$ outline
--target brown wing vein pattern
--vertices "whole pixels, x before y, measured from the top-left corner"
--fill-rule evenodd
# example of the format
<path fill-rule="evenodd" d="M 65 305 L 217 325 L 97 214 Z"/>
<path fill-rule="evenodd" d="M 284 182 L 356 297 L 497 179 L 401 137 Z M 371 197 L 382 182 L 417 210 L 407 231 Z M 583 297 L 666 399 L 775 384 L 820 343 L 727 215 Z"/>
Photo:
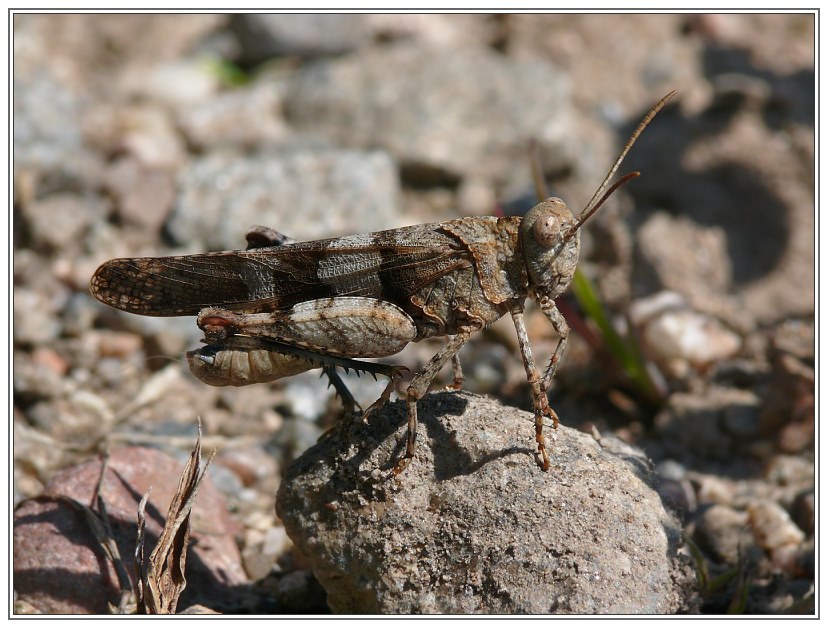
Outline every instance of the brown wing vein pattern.
<path fill-rule="evenodd" d="M 421 287 L 458 268 L 466 267 L 471 263 L 456 247 L 456 243 L 435 235 L 432 245 L 364 241 L 349 243 L 343 239 L 290 245 L 272 249 L 261 249 L 172 257 L 115 259 L 105 263 L 96 272 L 91 283 L 92 294 L 101 301 L 124 311 L 151 316 L 196 315 L 204 307 L 221 307 L 240 312 L 251 312 L 286 309 L 301 301 L 344 295 L 379 298 L 401 304 Z"/>

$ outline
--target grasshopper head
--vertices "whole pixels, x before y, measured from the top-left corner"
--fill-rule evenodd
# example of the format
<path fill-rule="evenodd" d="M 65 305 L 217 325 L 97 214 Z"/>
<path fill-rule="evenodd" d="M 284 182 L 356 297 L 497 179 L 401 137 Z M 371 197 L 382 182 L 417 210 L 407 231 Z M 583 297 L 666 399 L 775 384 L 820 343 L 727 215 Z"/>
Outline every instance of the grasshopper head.
<path fill-rule="evenodd" d="M 563 293 L 569 286 L 575 274 L 579 253 L 579 229 L 604 203 L 616 190 L 640 174 L 635 171 L 624 175 L 601 196 L 627 154 L 641 133 L 653 118 L 676 93 L 675 89 L 662 98 L 647 114 L 631 136 L 601 184 L 583 210 L 575 217 L 562 200 L 555 197 L 549 198 L 532 208 L 522 220 L 520 231 L 520 242 L 529 279 L 529 287 L 541 303 L 551 304 L 551 300 Z"/>
<path fill-rule="evenodd" d="M 579 234 L 576 219 L 561 198 L 551 197 L 533 207 L 523 218 L 520 232 L 521 246 L 528 273 L 530 286 L 538 298 L 545 296 L 552 300 L 565 291 L 571 282 L 577 266 L 579 251 Z"/>

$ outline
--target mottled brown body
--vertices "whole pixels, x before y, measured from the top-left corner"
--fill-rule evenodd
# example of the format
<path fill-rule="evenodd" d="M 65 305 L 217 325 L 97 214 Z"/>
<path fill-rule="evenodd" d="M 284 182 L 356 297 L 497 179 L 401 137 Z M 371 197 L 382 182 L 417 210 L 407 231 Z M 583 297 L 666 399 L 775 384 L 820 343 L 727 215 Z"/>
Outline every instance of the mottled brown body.
<path fill-rule="evenodd" d="M 311 242 L 294 242 L 269 228 L 255 227 L 248 234 L 248 250 L 173 257 L 118 259 L 104 263 L 92 277 L 91 290 L 98 299 L 121 310 L 151 316 L 196 315 L 208 346 L 188 354 L 192 372 L 211 385 L 240 385 L 269 381 L 321 366 L 349 406 L 354 402 L 335 372 L 335 366 L 385 374 L 392 380 L 372 409 L 387 400 L 400 368 L 361 362 L 354 358 L 386 357 L 397 353 L 409 342 L 437 336 L 448 336 L 447 345 L 413 378 L 407 390 L 408 430 L 406 453 L 394 469 L 399 473 L 416 452 L 417 404 L 442 366 L 452 358 L 455 368 L 455 388 L 463 381 L 455 354 L 472 335 L 509 312 L 514 322 L 535 409 L 536 439 L 542 468 L 550 468 L 542 430 L 544 417 L 551 418 L 557 428 L 558 418 L 548 403 L 547 390 L 566 345 L 568 326 L 553 302 L 571 283 L 578 261 L 580 227 L 616 188 L 637 174 L 628 175 L 597 200 L 640 132 L 671 96 L 671 92 L 647 116 L 631 138 L 590 203 L 576 218 L 559 198 L 546 199 L 521 218 L 475 217 Z M 543 379 L 534 364 L 523 318 L 525 299 L 534 298 L 560 338 Z"/>
<path fill-rule="evenodd" d="M 297 305 L 315 302 L 321 312 L 330 307 L 333 299 L 361 297 L 395 304 L 413 319 L 417 332 L 414 341 L 433 336 L 452 335 L 469 326 L 480 328 L 502 316 L 510 308 L 504 303 L 525 296 L 527 283 L 525 266 L 517 254 L 519 217 L 506 218 L 470 218 L 333 239 L 235 251 L 166 258 L 136 258 L 111 261 L 99 268 L 92 280 L 92 293 L 107 303 L 125 311 L 150 316 L 197 315 L 220 304 L 222 310 L 239 314 L 287 312 Z M 318 347 L 333 351 L 337 347 Z"/>

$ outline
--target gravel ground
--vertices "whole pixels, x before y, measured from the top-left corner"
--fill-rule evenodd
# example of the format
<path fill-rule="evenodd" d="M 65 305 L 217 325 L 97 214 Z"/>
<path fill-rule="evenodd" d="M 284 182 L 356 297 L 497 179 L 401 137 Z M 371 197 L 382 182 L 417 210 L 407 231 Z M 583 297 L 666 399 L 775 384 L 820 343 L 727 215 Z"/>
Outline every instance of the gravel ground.
<path fill-rule="evenodd" d="M 195 511 L 191 584 L 178 610 L 244 613 L 587 612 L 815 613 L 814 18 L 810 15 L 388 15 L 17 15 L 14 19 L 13 408 L 15 610 L 20 613 L 105 613 L 119 597 L 116 577 L 66 498 L 90 500 L 102 451 L 110 451 L 109 474 L 102 487 L 126 562 L 134 549 L 134 504 L 151 483 L 153 516 L 160 522 L 202 420 L 205 449 L 219 448 Z M 643 381 L 621 367 L 610 335 L 570 293 L 559 304 L 574 331 L 549 397 L 563 424 L 549 475 L 534 466 L 531 418 L 531 397 L 508 316 L 461 350 L 467 394 L 442 393 L 424 403 L 419 455 L 399 481 L 385 473 L 405 434 L 400 404 L 391 404 L 368 430 L 360 423 L 322 435 L 341 418 L 341 405 L 316 370 L 266 386 L 210 388 L 190 375 L 184 356 L 203 336 L 192 318 L 145 318 L 109 309 L 89 296 L 89 280 L 99 264 L 112 258 L 244 248 L 247 227 L 263 223 L 302 241 L 476 215 L 520 215 L 535 203 L 528 145 L 534 139 L 550 191 L 581 208 L 646 110 L 673 88 L 680 95 L 652 121 L 621 170 L 643 172 L 589 222 L 582 235 L 580 270 L 592 281 L 613 329 L 633 342 L 649 375 Z M 555 348 L 554 332 L 537 310 L 527 311 L 527 328 L 539 362 Z M 417 371 L 442 344 L 410 344 L 393 362 Z M 343 376 L 363 408 L 380 394 L 383 382 Z M 649 531 L 638 548 L 625 540 L 624 507 Z M 546 520 L 525 504 L 535 496 L 551 512 Z M 503 417 L 502 432 L 486 441 L 492 415 Z M 341 518 L 353 527 L 319 533 Z M 434 388 L 452 383 L 448 368 Z M 554 528 L 532 537 L 545 520 Z"/>

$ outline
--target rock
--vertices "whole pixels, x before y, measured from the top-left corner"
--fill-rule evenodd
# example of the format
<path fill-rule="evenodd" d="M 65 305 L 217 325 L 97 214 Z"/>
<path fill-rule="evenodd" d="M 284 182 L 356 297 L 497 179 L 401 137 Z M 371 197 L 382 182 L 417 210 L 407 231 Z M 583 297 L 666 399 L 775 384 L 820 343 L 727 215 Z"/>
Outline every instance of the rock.
<path fill-rule="evenodd" d="M 145 103 L 124 105 L 119 103 L 102 102 L 88 108 L 83 118 L 83 125 L 86 141 L 106 153 L 126 153 L 137 160 L 148 169 L 162 169 L 170 171 L 180 168 L 187 160 L 185 141 L 175 127 L 172 113 L 157 104 Z"/>
<path fill-rule="evenodd" d="M 68 497 L 90 506 L 99 478 L 101 465 L 99 460 L 92 460 L 62 472 L 51 481 L 41 497 L 23 502 L 14 512 L 14 587 L 19 599 L 25 600 L 40 612 L 55 614 L 86 613 L 106 614 L 110 603 L 118 604 L 119 590 L 114 569 L 103 553 L 81 511 L 70 505 Z M 148 552 L 155 545 L 184 464 L 156 450 L 133 447 L 112 450 L 102 492 L 120 553 L 131 577 L 136 535 L 136 514 L 140 497 L 152 486 L 147 509 Z M 236 526 L 229 514 L 224 500 L 207 477 L 199 492 L 192 515 L 192 533 L 186 574 L 188 583 L 179 605 L 182 609 L 196 602 L 206 603 L 212 608 L 229 610 L 235 607 L 233 588 L 247 582 L 234 539 Z"/>
<path fill-rule="evenodd" d="M 246 570 L 252 579 L 257 581 L 267 576 L 273 570 L 276 560 L 292 547 L 283 526 L 272 526 L 263 532 L 256 530 L 248 530 L 246 537 L 246 546 L 242 554 Z"/>
<path fill-rule="evenodd" d="M 350 51 L 369 39 L 371 33 L 366 26 L 367 15 L 353 14 L 239 14 L 232 17 L 230 26 L 238 39 L 242 52 L 242 59 L 245 63 L 255 65 L 266 61 L 274 57 L 290 55 L 306 57 L 339 54 Z"/>
<path fill-rule="evenodd" d="M 656 472 L 658 476 L 658 490 L 664 502 L 679 515 L 686 515 L 695 511 L 699 505 L 696 494 L 687 476 L 687 471 L 683 465 L 671 459 L 666 459 L 656 464 Z"/>
<path fill-rule="evenodd" d="M 59 75 L 65 84 L 82 92 L 93 92 L 97 87 L 107 98 L 122 97 L 125 77 L 136 68 L 168 63 L 181 57 L 228 19 L 222 14 L 133 14 L 39 14 L 17 15 L 15 21 L 15 42 L 19 41 L 21 55 L 15 55 L 16 75 L 39 76 L 43 66 Z M 179 86 L 167 85 L 167 90 L 176 91 Z M 52 103 L 45 101 L 44 108 Z"/>
<path fill-rule="evenodd" d="M 748 508 L 749 519 L 752 530 L 758 544 L 768 552 L 772 553 L 787 546 L 796 547 L 805 540 L 805 534 L 797 527 L 788 514 L 779 504 L 766 500 L 761 500 L 750 504 Z"/>
<path fill-rule="evenodd" d="M 734 501 L 737 491 L 737 484 L 732 480 L 715 475 L 696 473 L 690 473 L 690 478 L 696 486 L 696 492 L 699 503 L 703 505 L 708 504 L 714 504 L 731 505 Z"/>
<path fill-rule="evenodd" d="M 68 183 L 86 182 L 93 177 L 100 159 L 81 143 L 80 120 L 82 104 L 79 98 L 50 77 L 48 72 L 33 72 L 28 80 L 20 80 L 21 73 L 17 71 L 14 87 L 14 173 L 30 170 L 46 175 L 57 181 L 56 188 L 65 192 Z"/>
<path fill-rule="evenodd" d="M 14 319 L 13 338 L 15 344 L 44 344 L 54 341 L 60 333 L 60 324 L 56 316 L 55 295 L 48 295 L 32 290 L 15 287 L 13 291 L 13 315 Z"/>
<path fill-rule="evenodd" d="M 673 216 L 665 212 L 659 212 L 650 216 L 639 230 L 636 241 L 645 264 L 639 267 L 641 271 L 653 272 L 657 282 L 652 288 L 678 292 L 686 296 L 691 306 L 698 310 L 708 307 L 711 294 L 726 293 L 731 287 L 732 271 L 728 255 L 726 234 L 723 229 L 696 224 L 686 216 Z M 635 277 L 637 283 L 645 283 L 644 277 Z"/>
<path fill-rule="evenodd" d="M 543 61 L 514 61 L 484 48 L 442 50 L 400 45 L 357 52 L 343 59 L 320 62 L 301 69 L 289 83 L 286 92 L 286 114 L 289 121 L 303 131 L 341 145 L 359 148 L 382 147 L 401 163 L 404 179 L 414 184 L 452 184 L 468 175 L 490 177 L 501 184 L 517 177 L 528 183 L 528 139 L 536 138 L 543 153 L 545 167 L 551 171 L 578 168 L 578 131 L 573 124 L 576 113 L 570 101 L 568 78 Z"/>
<path fill-rule="evenodd" d="M 630 319 L 640 330 L 640 335 L 646 345 L 648 354 L 673 376 L 679 378 L 688 376 L 691 369 L 702 370 L 736 355 L 742 347 L 741 338 L 713 316 L 692 309 L 681 295 L 675 292 L 664 290 L 635 301 L 630 305 Z"/>
<path fill-rule="evenodd" d="M 815 530 L 815 491 L 813 489 L 800 493 L 796 498 L 793 505 L 793 511 L 794 519 L 798 527 L 808 535 L 813 535 Z"/>
<path fill-rule="evenodd" d="M 312 613 L 317 614 L 330 612 L 324 605 L 325 593 L 311 571 L 306 570 L 297 570 L 285 575 L 279 579 L 275 587 L 274 594 L 283 612 L 294 614 L 307 614 Z"/>
<path fill-rule="evenodd" d="M 721 360 L 731 357 L 737 353 L 741 346 L 741 338 L 711 316 L 686 309 L 678 311 L 666 311 L 656 316 L 645 325 L 643 338 L 655 359 L 669 366 L 672 373 L 680 375 L 686 373 L 688 365 L 699 370 Z"/>
<path fill-rule="evenodd" d="M 200 604 L 195 604 L 186 608 L 178 614 L 185 615 L 202 615 L 219 614 L 219 612 Z"/>
<path fill-rule="evenodd" d="M 532 415 L 468 393 L 429 394 L 419 403 L 420 441 L 417 456 L 397 479 L 389 469 L 404 448 L 405 403 L 394 403 L 370 417 L 367 425 L 356 420 L 342 437 L 335 430 L 289 467 L 277 496 L 277 510 L 291 539 L 309 560 L 315 575 L 327 592 L 329 608 L 338 613 L 672 613 L 692 607 L 691 581 L 677 559 L 680 530 L 649 483 L 652 479 L 648 461 L 638 452 L 613 439 L 595 440 L 590 436 L 562 427 L 552 450 L 553 470 L 544 474 L 535 463 Z"/>
<path fill-rule="evenodd" d="M 130 68 L 122 74 L 120 78 L 122 89 L 133 98 L 157 103 L 176 109 L 184 109 L 206 102 L 218 91 L 219 85 L 218 77 L 208 69 L 204 63 L 196 60 L 181 60 L 147 66 L 141 65 Z"/>
<path fill-rule="evenodd" d="M 35 400 L 50 399 L 61 394 L 66 387 L 66 381 L 61 377 L 61 373 L 49 365 L 37 360 L 26 352 L 15 350 L 13 354 L 13 387 L 15 404 L 28 404 Z"/>
<path fill-rule="evenodd" d="M 754 392 L 711 386 L 702 393 L 675 393 L 671 395 L 665 408 L 656 416 L 655 423 L 663 447 L 669 455 L 686 464 L 688 460 L 732 461 L 735 451 L 749 446 L 751 439 L 758 436 L 759 399 Z"/>
<path fill-rule="evenodd" d="M 268 82 L 245 89 L 237 89 L 219 94 L 203 103 L 179 113 L 179 124 L 191 144 L 202 149 L 214 150 L 229 146 L 254 147 L 274 143 L 287 137 L 289 132 L 281 116 L 282 98 L 276 86 Z"/>
<path fill-rule="evenodd" d="M 363 15 L 375 38 L 390 39 L 416 40 L 418 45 L 444 49 L 448 55 L 455 48 L 488 46 L 494 44 L 499 34 L 499 24 L 490 15 L 478 14 L 453 14 L 431 13 L 403 14 L 399 13 L 376 13 Z"/>
<path fill-rule="evenodd" d="M 108 210 L 108 204 L 99 197 L 90 195 L 82 196 L 67 193 L 51 195 L 23 207 L 23 216 L 27 223 L 32 237 L 32 243 L 35 248 L 42 247 L 52 250 L 79 250 L 81 240 L 85 232 L 93 222 L 104 219 Z"/>
<path fill-rule="evenodd" d="M 774 351 L 789 354 L 808 364 L 812 365 L 814 361 L 815 335 L 814 321 L 812 317 L 810 320 L 802 320 L 792 319 L 784 321 L 773 331 L 772 344 Z"/>
<path fill-rule="evenodd" d="M 796 453 L 813 449 L 815 434 L 815 370 L 788 353 L 778 352 L 773 359 L 770 385 L 766 388 L 760 418 L 761 431 L 777 445 L 781 451 L 788 453 Z"/>
<path fill-rule="evenodd" d="M 116 210 L 118 215 L 123 223 L 130 226 L 136 225 L 150 231 L 156 238 L 172 207 L 175 196 L 175 190 L 173 178 L 169 173 L 159 168 L 146 167 L 142 162 L 135 158 L 122 158 L 113 163 L 108 170 L 106 180 L 107 188 L 117 197 Z"/>
<path fill-rule="evenodd" d="M 791 487 L 797 492 L 803 487 L 813 488 L 815 480 L 815 468 L 813 460 L 807 460 L 800 456 L 776 455 L 767 463 L 764 472 L 764 477 L 770 484 L 782 487 Z"/>
<path fill-rule="evenodd" d="M 738 511 L 726 506 L 717 504 L 705 509 L 695 523 L 693 537 L 698 546 L 716 561 L 734 565 L 750 556 L 756 558 L 758 549 L 750 533 L 747 513 Z"/>
<path fill-rule="evenodd" d="M 385 153 L 330 150 L 298 150 L 245 157 L 238 155 L 218 153 L 197 160 L 183 172 L 179 184 L 180 196 L 166 228 L 175 241 L 193 250 L 228 250 L 245 248 L 245 232 L 253 225 L 266 225 L 297 239 L 316 239 L 349 233 L 366 232 L 400 225 L 399 206 L 399 184 L 393 164 Z"/>

